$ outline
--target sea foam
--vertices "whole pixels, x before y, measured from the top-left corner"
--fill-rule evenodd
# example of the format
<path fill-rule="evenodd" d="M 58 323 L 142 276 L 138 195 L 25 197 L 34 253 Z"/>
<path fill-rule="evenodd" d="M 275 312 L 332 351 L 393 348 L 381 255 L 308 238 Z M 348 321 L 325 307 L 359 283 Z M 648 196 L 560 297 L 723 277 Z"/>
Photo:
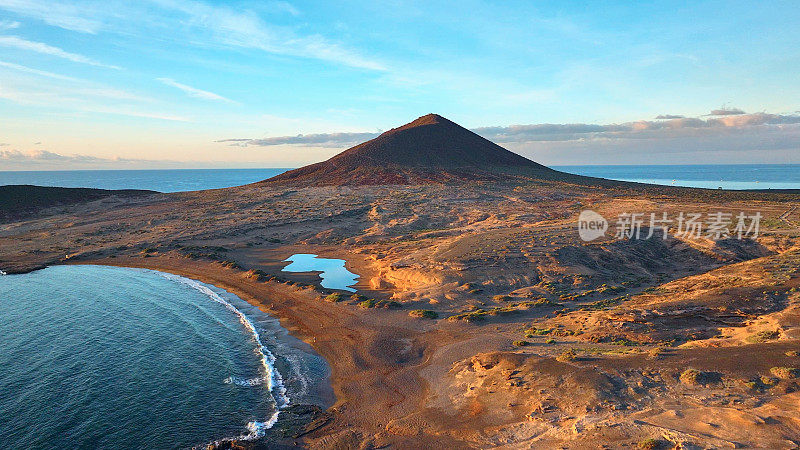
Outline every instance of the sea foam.
<path fill-rule="evenodd" d="M 223 305 L 237 316 L 240 322 L 251 335 L 256 343 L 256 352 L 259 356 L 265 377 L 253 379 L 243 379 L 236 377 L 230 377 L 224 381 L 240 385 L 252 386 L 266 382 L 267 388 L 270 392 L 276 405 L 276 411 L 270 418 L 264 421 L 252 421 L 247 424 L 248 433 L 237 438 L 244 440 L 253 440 L 264 436 L 266 430 L 272 427 L 277 421 L 280 410 L 288 406 L 290 401 L 281 375 L 274 366 L 276 358 L 264 345 L 256 328 L 247 316 L 217 293 L 197 281 L 168 273 L 156 272 L 166 278 L 181 283 L 201 292 L 214 301 Z"/>

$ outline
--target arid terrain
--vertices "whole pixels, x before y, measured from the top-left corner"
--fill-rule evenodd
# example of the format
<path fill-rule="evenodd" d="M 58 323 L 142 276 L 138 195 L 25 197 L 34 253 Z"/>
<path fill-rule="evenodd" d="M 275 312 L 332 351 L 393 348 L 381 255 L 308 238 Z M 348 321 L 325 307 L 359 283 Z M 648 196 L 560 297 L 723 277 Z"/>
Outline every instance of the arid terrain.
<path fill-rule="evenodd" d="M 451 176 L 435 180 L 403 178 L 401 184 L 358 183 L 351 185 L 292 185 L 284 180 L 211 191 L 112 197 L 37 210 L 33 215 L 0 224 L 0 269 L 13 274 L 55 264 L 101 264 L 151 268 L 184 275 L 226 288 L 277 317 L 296 336 L 311 344 L 330 363 L 337 404 L 302 430 L 275 430 L 269 441 L 315 448 L 491 448 L 725 448 L 729 447 L 798 448 L 800 438 L 800 194 L 666 188 L 565 177 L 486 177 L 475 182 Z M 733 213 L 761 214 L 760 234 L 753 239 L 678 238 L 672 225 L 665 240 L 658 231 L 649 239 L 615 239 L 613 229 L 602 238 L 587 243 L 578 238 L 578 214 L 588 208 L 614 222 L 621 213 Z M 360 275 L 356 296 L 320 288 L 316 273 L 293 274 L 280 271 L 294 252 L 346 259 L 348 269 Z"/>

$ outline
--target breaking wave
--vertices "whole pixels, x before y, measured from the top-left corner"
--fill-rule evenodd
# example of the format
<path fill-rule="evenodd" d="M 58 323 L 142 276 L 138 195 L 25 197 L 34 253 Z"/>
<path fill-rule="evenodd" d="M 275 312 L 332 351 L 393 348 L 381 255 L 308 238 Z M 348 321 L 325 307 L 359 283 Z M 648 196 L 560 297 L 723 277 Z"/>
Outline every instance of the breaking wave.
<path fill-rule="evenodd" d="M 258 377 L 249 379 L 241 377 L 229 376 L 222 381 L 226 384 L 233 384 L 239 386 L 243 386 L 248 387 L 262 385 L 265 381 L 265 377 Z"/>
<path fill-rule="evenodd" d="M 265 376 L 251 379 L 236 377 L 228 377 L 223 381 L 242 386 L 253 386 L 265 384 L 267 389 L 271 394 L 276 406 L 276 411 L 272 416 L 264 421 L 252 421 L 246 425 L 248 433 L 239 437 L 228 439 L 253 440 L 263 437 L 266 431 L 277 422 L 280 410 L 288 406 L 290 402 L 281 374 L 274 366 L 276 358 L 262 342 L 257 329 L 246 315 L 218 294 L 204 285 L 194 280 L 168 273 L 155 272 L 166 278 L 186 285 L 204 294 L 212 300 L 223 305 L 237 316 L 240 322 L 251 335 L 256 345 L 256 350 Z"/>

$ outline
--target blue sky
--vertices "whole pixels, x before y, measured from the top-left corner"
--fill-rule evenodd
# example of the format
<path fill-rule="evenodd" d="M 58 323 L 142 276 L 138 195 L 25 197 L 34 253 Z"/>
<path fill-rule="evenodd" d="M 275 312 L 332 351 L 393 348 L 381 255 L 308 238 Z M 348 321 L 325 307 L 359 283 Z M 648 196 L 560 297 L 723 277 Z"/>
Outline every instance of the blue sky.
<path fill-rule="evenodd" d="M 88 167 L 291 167 L 323 159 L 363 138 L 431 112 L 439 113 L 533 159 L 548 164 L 593 164 L 724 162 L 800 162 L 800 89 L 796 80 L 800 69 L 800 9 L 795 2 L 597 2 L 465 1 L 457 2 L 401 1 L 365 2 L 139 0 L 135 1 L 0 0 L 0 170 Z M 317 136 L 309 139 L 288 139 L 299 134 Z"/>

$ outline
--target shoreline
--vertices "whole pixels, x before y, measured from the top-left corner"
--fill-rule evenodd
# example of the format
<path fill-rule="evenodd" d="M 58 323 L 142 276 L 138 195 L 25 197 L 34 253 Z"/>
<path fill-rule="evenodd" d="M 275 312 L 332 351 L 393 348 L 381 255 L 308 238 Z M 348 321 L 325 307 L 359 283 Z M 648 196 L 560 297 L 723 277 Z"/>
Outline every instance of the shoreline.
<path fill-rule="evenodd" d="M 252 445 L 259 447 L 263 444 L 292 445 L 291 437 L 312 425 L 320 426 L 329 422 L 329 417 L 323 412 L 335 402 L 330 381 L 330 365 L 313 348 L 305 344 L 280 325 L 278 318 L 263 311 L 253 302 L 217 285 L 204 282 L 175 273 L 146 267 L 89 263 L 91 264 L 53 264 L 42 269 L 65 269 L 69 266 L 95 267 L 99 270 L 121 270 L 129 272 L 119 276 L 128 277 L 146 276 L 165 280 L 183 290 L 202 294 L 194 305 L 203 308 L 206 303 L 223 305 L 232 322 L 237 322 L 243 326 L 241 337 L 248 352 L 253 349 L 258 356 L 261 369 L 256 382 L 260 397 L 273 402 L 274 408 L 265 415 L 254 415 L 239 423 L 241 433 L 213 433 L 210 440 L 204 440 L 210 436 L 199 438 L 194 448 L 248 448 Z M 185 429 L 187 437 L 197 437 L 197 431 Z M 230 375 L 223 383 L 236 383 Z M 22 279 L 23 287 L 29 281 Z M 128 301 L 135 300 L 139 296 L 133 296 Z M 113 271 L 108 276 L 116 278 Z M 169 434 L 161 437 L 171 439 Z"/>
<path fill-rule="evenodd" d="M 394 364 L 396 355 L 384 348 L 388 340 L 400 335 L 410 339 L 417 337 L 406 330 L 398 330 L 377 316 L 381 323 L 365 323 L 364 317 L 338 305 L 325 302 L 316 288 L 302 287 L 269 281 L 257 281 L 246 277 L 246 271 L 229 268 L 210 262 L 156 256 L 145 259 L 138 257 L 122 257 L 75 261 L 65 261 L 62 265 L 101 265 L 155 270 L 203 282 L 227 291 L 272 317 L 293 337 L 308 345 L 327 362 L 330 372 L 328 382 L 334 397 L 325 414 L 317 417 L 293 439 L 286 440 L 286 444 L 301 445 L 328 439 L 331 434 L 351 434 L 353 428 L 374 433 L 385 433 L 393 420 L 414 411 L 422 409 L 427 388 L 417 371 L 418 367 L 399 367 Z M 396 436 L 407 443 L 411 436 Z M 409 382 L 417 387 L 409 392 Z M 423 442 L 431 443 L 430 435 Z"/>
<path fill-rule="evenodd" d="M 50 265 L 98 264 L 159 270 L 218 286 L 277 319 L 285 330 L 314 349 L 330 365 L 334 403 L 314 430 L 305 429 L 286 445 L 314 448 L 376 448 L 487 447 L 505 443 L 573 446 L 593 442 L 632 446 L 658 432 L 638 420 L 653 413 L 655 425 L 764 446 L 779 446 L 784 427 L 794 430 L 792 419 L 777 418 L 764 428 L 745 423 L 712 431 L 694 418 L 708 415 L 747 414 L 752 402 L 762 402 L 764 414 L 784 413 L 797 398 L 793 380 L 771 381 L 772 367 L 795 367 L 798 310 L 796 208 L 773 195 L 757 196 L 763 201 L 726 203 L 730 194 L 670 196 L 674 193 L 543 184 L 468 184 L 462 191 L 440 186 L 287 189 L 261 186 L 176 196 L 162 202 L 89 204 L 5 227 L 1 268 L 12 273 Z M 762 214 L 763 235 L 753 242 L 654 240 L 580 242 L 574 234 L 578 209 L 587 207 L 609 218 L 626 211 L 667 212 L 672 218 L 680 211 L 745 211 Z M 285 274 L 286 258 L 298 252 L 346 260 L 346 269 L 359 275 L 357 296 L 326 296 L 335 290 L 321 288 L 319 272 Z M 713 374 L 721 383 L 694 386 L 679 380 L 687 367 Z M 753 355 L 752 339 L 763 339 L 771 340 Z M 717 439 L 692 437 L 689 441 L 716 444 Z M 419 317 L 430 310 L 437 318 Z"/>
<path fill-rule="evenodd" d="M 282 381 L 276 386 L 273 379 L 269 384 L 268 391 L 276 401 L 276 410 L 273 416 L 263 423 L 259 422 L 255 426 L 265 426 L 261 435 L 252 439 L 244 437 L 223 438 L 209 444 L 210 448 L 224 448 L 227 444 L 244 441 L 256 443 L 266 438 L 276 438 L 269 434 L 278 429 L 277 425 L 286 421 L 292 421 L 293 417 L 287 418 L 285 412 L 291 413 L 293 407 L 298 408 L 317 407 L 324 411 L 332 407 L 337 400 L 331 380 L 332 367 L 329 360 L 322 355 L 314 348 L 312 343 L 295 336 L 290 329 L 284 326 L 283 318 L 266 305 L 268 299 L 260 300 L 250 292 L 231 280 L 224 280 L 219 277 L 203 277 L 200 273 L 171 266 L 167 268 L 160 265 L 147 264 L 137 265 L 126 263 L 114 264 L 110 261 L 82 261 L 56 265 L 88 265 L 150 270 L 189 281 L 202 283 L 225 291 L 276 320 L 278 325 L 290 339 L 294 339 L 308 345 L 309 349 L 298 349 L 305 352 L 311 350 L 313 356 L 319 356 L 328 367 L 328 375 L 318 380 L 311 380 L 310 384 L 318 386 L 314 395 L 320 400 L 319 404 L 290 402 L 288 397 L 283 400 L 279 398 L 287 394 L 273 392 L 277 388 L 284 388 Z M 274 350 L 267 349 L 273 360 L 267 375 L 273 378 L 276 371 L 279 378 L 288 374 L 281 374 L 274 360 L 275 356 L 282 356 L 276 353 L 273 357 Z M 236 314 L 247 319 L 246 327 L 254 327 L 245 313 L 241 311 L 234 305 L 230 304 Z M 256 330 L 256 345 L 266 348 L 260 339 Z M 284 346 L 298 348 L 291 341 L 285 341 Z M 314 422 L 314 417 L 313 410 L 308 422 Z M 278 442 L 287 439 L 278 437 Z M 187 284 L 187 288 L 194 289 L 194 287 Z"/>

